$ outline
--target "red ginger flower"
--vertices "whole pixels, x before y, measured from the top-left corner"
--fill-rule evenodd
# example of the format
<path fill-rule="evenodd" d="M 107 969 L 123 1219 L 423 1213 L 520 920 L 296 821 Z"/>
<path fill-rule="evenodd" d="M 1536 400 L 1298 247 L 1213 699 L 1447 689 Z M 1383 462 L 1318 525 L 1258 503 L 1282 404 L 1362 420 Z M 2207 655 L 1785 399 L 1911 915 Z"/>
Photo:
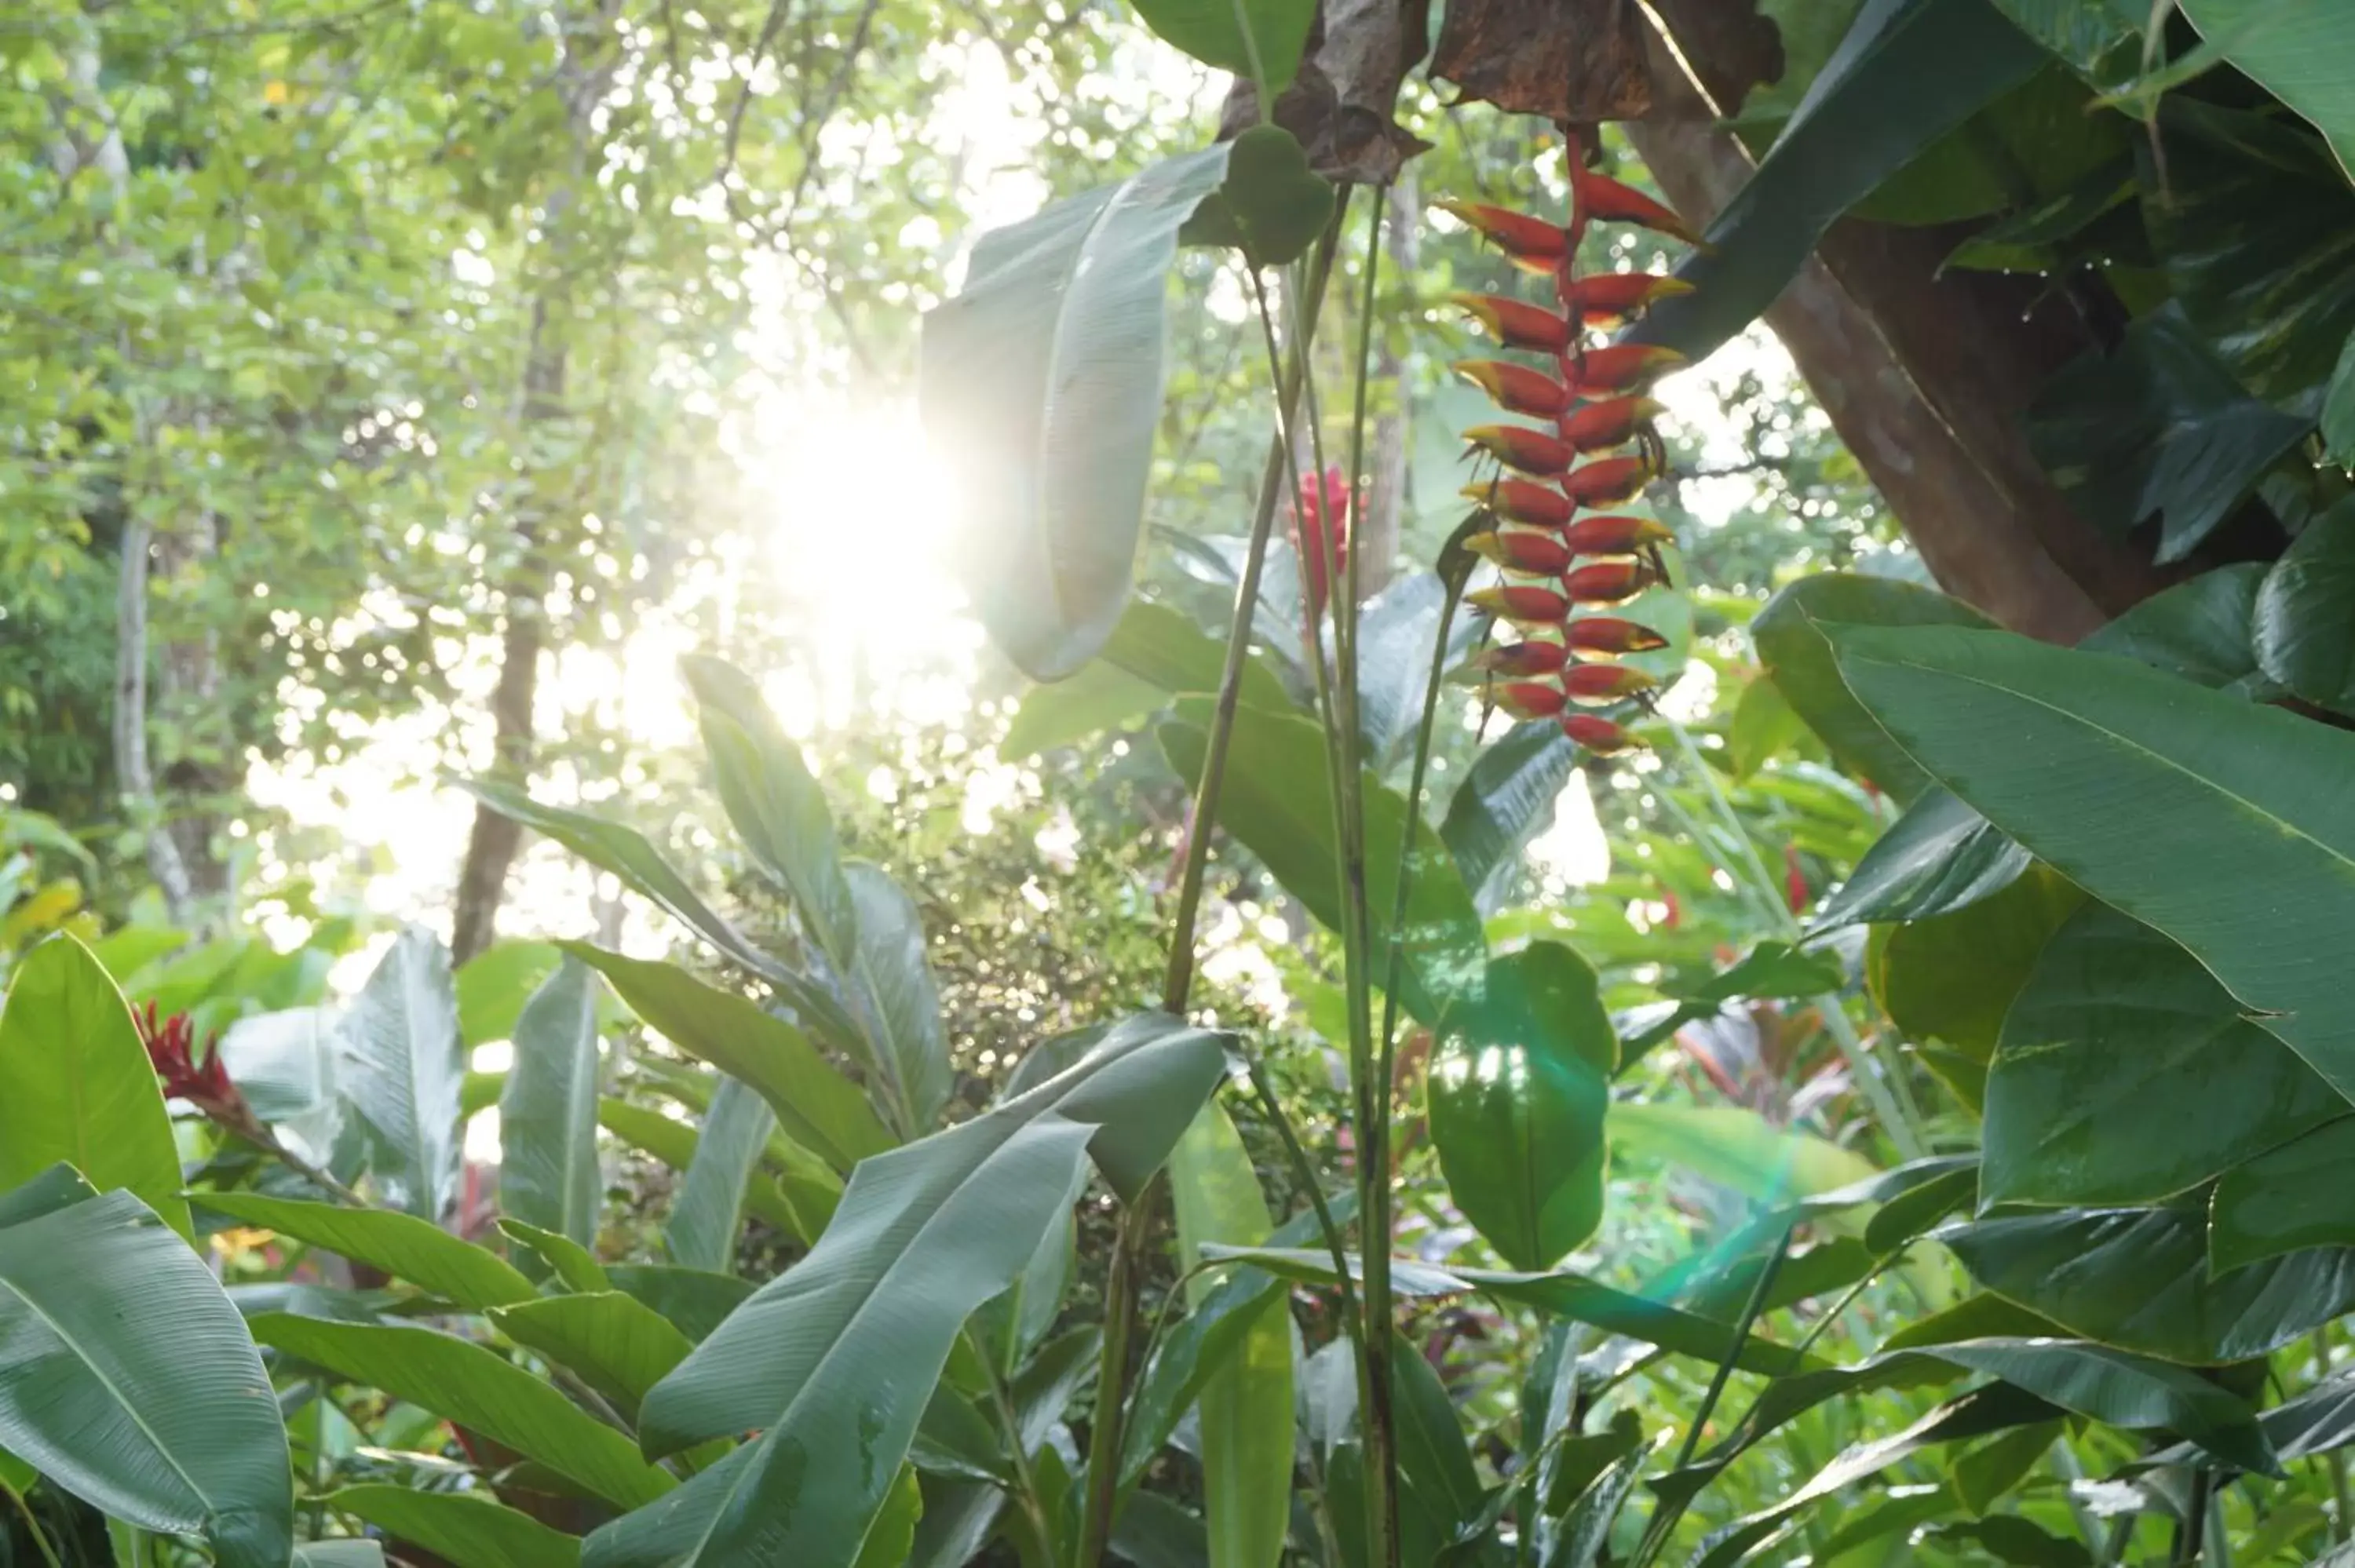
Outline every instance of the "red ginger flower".
<path fill-rule="evenodd" d="M 143 1012 L 133 1013 L 144 1045 L 166 1097 L 185 1099 L 213 1118 L 243 1125 L 251 1117 L 218 1050 L 218 1038 L 209 1044 L 201 1065 L 196 1059 L 196 1042 L 191 1017 L 184 1012 L 160 1018 L 157 1004 L 151 1001 Z"/>
<path fill-rule="evenodd" d="M 1311 620 L 1323 616 L 1331 588 L 1327 571 L 1346 568 L 1348 556 L 1352 496 L 1350 484 L 1337 465 L 1328 467 L 1321 476 L 1307 472 L 1299 476 L 1294 511 L 1294 540 Z"/>

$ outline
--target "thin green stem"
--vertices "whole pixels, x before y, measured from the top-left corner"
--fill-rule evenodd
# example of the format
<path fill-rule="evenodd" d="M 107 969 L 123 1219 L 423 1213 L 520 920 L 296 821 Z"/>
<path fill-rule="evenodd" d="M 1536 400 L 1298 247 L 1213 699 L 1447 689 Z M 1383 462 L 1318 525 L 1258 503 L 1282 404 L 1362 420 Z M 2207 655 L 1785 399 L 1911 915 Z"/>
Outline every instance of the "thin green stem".
<path fill-rule="evenodd" d="M 1265 1115 L 1275 1129 L 1309 1198 L 1335 1268 L 1344 1327 L 1352 1343 L 1362 1353 L 1363 1338 L 1354 1282 L 1348 1264 L 1346 1242 L 1325 1197 L 1316 1170 L 1258 1062 L 1248 1065 L 1250 1080 Z"/>
<path fill-rule="evenodd" d="M 0 1478 L 0 1490 L 22 1517 L 35 1546 L 47 1568 L 62 1568 L 58 1554 L 26 1498 L 4 1478 Z"/>
<path fill-rule="evenodd" d="M 969 1332 L 964 1337 L 986 1372 L 992 1401 L 1006 1432 L 1018 1502 L 1041 1544 L 1052 1548 L 1053 1537 L 1028 1454 L 1022 1440 L 1018 1414 L 999 1366 L 971 1340 Z"/>
<path fill-rule="evenodd" d="M 1124 1437 L 1129 1352 L 1137 1316 L 1143 1255 L 1154 1199 L 1161 1184 L 1157 1174 L 1124 1213 L 1105 1293 L 1104 1319 L 1095 1409 L 1087 1462 L 1085 1500 L 1077 1564 L 1096 1565 L 1104 1562 L 1119 1499 L 1119 1462 Z"/>

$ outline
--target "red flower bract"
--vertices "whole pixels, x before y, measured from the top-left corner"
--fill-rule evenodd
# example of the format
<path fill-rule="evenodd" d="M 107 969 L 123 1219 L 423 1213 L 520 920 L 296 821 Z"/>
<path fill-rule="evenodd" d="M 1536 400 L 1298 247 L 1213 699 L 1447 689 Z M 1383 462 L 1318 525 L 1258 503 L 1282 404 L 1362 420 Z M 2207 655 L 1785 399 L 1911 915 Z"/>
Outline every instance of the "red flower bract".
<path fill-rule="evenodd" d="M 133 1013 L 144 1044 L 167 1098 L 184 1098 L 211 1115 L 218 1107 L 241 1107 L 242 1099 L 219 1054 L 216 1040 L 200 1065 L 196 1060 L 196 1043 L 192 1020 L 185 1012 L 161 1018 L 156 1003 L 151 1001 L 143 1012 Z"/>
<path fill-rule="evenodd" d="M 1567 470 L 1577 455 L 1577 449 L 1552 434 L 1526 426 L 1500 424 L 1472 427 L 1463 432 L 1472 450 L 1487 451 L 1503 465 L 1518 472 L 1540 478 L 1556 478 Z"/>
<path fill-rule="evenodd" d="M 1574 654 L 1600 658 L 1609 658 L 1630 653 L 1652 652 L 1667 647 L 1668 639 L 1653 630 L 1623 618 L 1597 616 L 1580 619 L 1564 627 L 1563 643 Z"/>
<path fill-rule="evenodd" d="M 1561 543 L 1545 534 L 1523 531 L 1493 531 L 1472 535 L 1465 541 L 1466 547 L 1506 570 L 1544 576 L 1554 576 L 1566 568 L 1573 556 Z"/>
<path fill-rule="evenodd" d="M 1464 487 L 1462 494 L 1482 504 L 1505 520 L 1538 527 L 1561 528 L 1570 522 L 1574 511 L 1573 503 L 1557 489 L 1525 480 L 1501 479 Z"/>
<path fill-rule="evenodd" d="M 1329 571 L 1347 568 L 1352 502 L 1349 484 L 1338 465 L 1328 467 L 1321 477 L 1311 472 L 1299 475 L 1294 510 L 1294 541 L 1311 620 L 1323 617 L 1330 590 Z"/>
<path fill-rule="evenodd" d="M 1620 726 L 1597 715 L 1577 713 L 1564 713 L 1559 722 L 1565 735 L 1575 743 L 1599 755 L 1608 756 L 1643 747 L 1647 744 Z"/>

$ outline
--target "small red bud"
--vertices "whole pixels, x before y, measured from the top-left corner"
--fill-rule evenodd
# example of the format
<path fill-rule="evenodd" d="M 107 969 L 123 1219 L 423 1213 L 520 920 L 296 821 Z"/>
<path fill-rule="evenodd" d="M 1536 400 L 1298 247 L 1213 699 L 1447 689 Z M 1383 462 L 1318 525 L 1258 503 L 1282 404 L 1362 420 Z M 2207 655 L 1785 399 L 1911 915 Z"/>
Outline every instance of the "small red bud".
<path fill-rule="evenodd" d="M 1569 600 L 1552 588 L 1534 586 L 1510 585 L 1478 589 L 1466 596 L 1466 602 L 1498 618 L 1520 624 L 1558 624 L 1565 619 L 1571 608 Z"/>
<path fill-rule="evenodd" d="M 1498 207 L 1450 200 L 1435 204 L 1497 246 L 1518 268 L 1546 276 L 1555 272 L 1569 254 L 1568 232 L 1559 225 Z"/>
<path fill-rule="evenodd" d="M 1623 445 L 1648 428 L 1651 419 L 1665 409 L 1665 405 L 1646 396 L 1625 396 L 1582 406 L 1561 417 L 1557 427 L 1563 441 L 1581 451 L 1593 451 Z"/>
<path fill-rule="evenodd" d="M 1610 756 L 1645 747 L 1648 744 L 1617 724 L 1593 715 L 1565 712 L 1558 720 L 1565 735 L 1575 743 L 1598 755 Z"/>
<path fill-rule="evenodd" d="M 1471 428 L 1463 432 L 1472 450 L 1485 451 L 1515 471 L 1542 478 L 1556 477 L 1567 471 L 1578 453 L 1575 448 L 1552 434 L 1526 426 L 1497 424 Z"/>
<path fill-rule="evenodd" d="M 1543 533 L 1521 531 L 1493 531 L 1470 536 L 1465 542 L 1466 547 L 1506 570 L 1544 576 L 1556 576 L 1567 567 L 1572 557 L 1572 552 L 1556 540 Z"/>
<path fill-rule="evenodd" d="M 1508 412 L 1556 419 L 1572 406 L 1572 393 L 1561 382 L 1527 366 L 1498 360 L 1473 360 L 1459 362 L 1453 366 L 1456 373 L 1478 387 Z M 1595 355 L 1615 351 L 1597 350 Z"/>
<path fill-rule="evenodd" d="M 1571 322 L 1551 311 L 1506 297 L 1464 293 L 1451 295 L 1452 302 L 1481 323 L 1504 347 L 1558 355 L 1567 350 L 1574 339 Z"/>
<path fill-rule="evenodd" d="M 1568 525 L 1575 511 L 1572 501 L 1559 491 L 1531 481 L 1505 478 L 1465 486 L 1461 493 L 1466 497 L 1486 506 L 1507 521 L 1540 527 L 1559 528 Z"/>
<path fill-rule="evenodd" d="M 1576 198 L 1580 213 L 1589 221 L 1633 223 L 1697 246 L 1703 243 L 1699 234 L 1670 208 L 1623 183 L 1582 168 L 1576 172 Z"/>
<path fill-rule="evenodd" d="M 1562 593 L 1578 604 L 1617 604 L 1634 597 L 1659 581 L 1659 575 L 1650 563 L 1640 559 L 1597 562 L 1569 572 L 1561 579 Z"/>
<path fill-rule="evenodd" d="M 1604 658 L 1659 650 L 1668 646 L 1668 638 L 1649 628 L 1616 617 L 1588 617 L 1568 623 L 1563 630 L 1563 643 L 1570 652 L 1582 656 Z"/>

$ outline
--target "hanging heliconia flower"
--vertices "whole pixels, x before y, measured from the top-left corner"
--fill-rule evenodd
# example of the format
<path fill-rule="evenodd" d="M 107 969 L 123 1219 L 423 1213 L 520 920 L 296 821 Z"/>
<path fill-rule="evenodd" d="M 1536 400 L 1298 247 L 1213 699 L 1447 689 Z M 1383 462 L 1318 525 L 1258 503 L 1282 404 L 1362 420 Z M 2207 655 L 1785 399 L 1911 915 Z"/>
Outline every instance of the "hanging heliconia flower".
<path fill-rule="evenodd" d="M 1676 351 L 1648 344 L 1590 344 L 1587 334 L 1632 322 L 1656 302 L 1691 291 L 1676 278 L 1636 272 L 1580 277 L 1575 270 L 1578 243 L 1591 222 L 1636 224 L 1696 246 L 1700 238 L 1676 213 L 1636 189 L 1585 168 L 1576 137 L 1570 142 L 1571 220 L 1562 225 L 1495 206 L 1447 201 L 1439 205 L 1495 245 L 1519 269 L 1552 279 L 1557 309 L 1492 294 L 1458 294 L 1454 301 L 1504 349 L 1549 356 L 1543 368 L 1495 358 L 1467 360 L 1454 367 L 1506 411 L 1546 423 L 1479 425 L 1465 432 L 1470 450 L 1507 471 L 1465 488 L 1493 521 L 1465 544 L 1508 576 L 1545 580 L 1504 583 L 1470 592 L 1466 601 L 1520 631 L 1522 640 L 1486 650 L 1472 660 L 1491 702 L 1518 718 L 1556 720 L 1572 741 L 1598 755 L 1614 755 L 1645 744 L 1617 722 L 1582 708 L 1647 700 L 1658 683 L 1649 673 L 1615 663 L 1622 656 L 1665 648 L 1668 639 L 1650 628 L 1618 617 L 1581 613 L 1588 607 L 1617 605 L 1668 579 L 1663 547 L 1673 535 L 1657 520 L 1617 513 L 1665 472 L 1665 450 L 1653 423 L 1663 406 L 1645 394 L 1655 380 L 1686 362 Z"/>

